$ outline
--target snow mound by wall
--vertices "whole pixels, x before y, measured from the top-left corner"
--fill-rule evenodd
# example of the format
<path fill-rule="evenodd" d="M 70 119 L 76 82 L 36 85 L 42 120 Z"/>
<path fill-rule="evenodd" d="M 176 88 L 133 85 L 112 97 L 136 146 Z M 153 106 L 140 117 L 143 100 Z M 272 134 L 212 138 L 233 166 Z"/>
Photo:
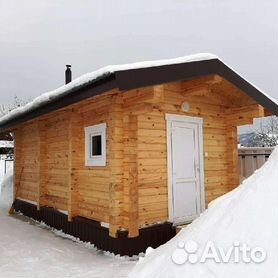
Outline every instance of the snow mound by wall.
<path fill-rule="evenodd" d="M 277 146 L 269 159 L 265 164 L 250 177 L 243 182 L 238 188 L 212 202 L 207 210 L 196 220 L 192 224 L 185 228 L 175 237 L 167 243 L 153 251 L 137 264 L 130 274 L 128 278 L 160 278 L 164 277 L 171 278 L 257 278 L 273 278 L 278 277 L 278 148 Z M 217 248 L 220 247 L 226 251 L 238 244 L 242 245 L 245 244 L 254 250 L 254 248 L 262 248 L 266 254 L 266 258 L 263 262 L 257 263 L 252 260 L 249 264 L 241 257 L 239 262 L 235 261 L 235 251 L 227 263 L 217 262 L 213 259 L 200 262 L 203 254 L 208 242 L 212 242 Z M 190 249 L 191 247 L 193 256 L 191 256 Z M 256 257 L 261 253 L 255 253 Z M 219 248 L 216 253 L 219 255 Z"/>
<path fill-rule="evenodd" d="M 11 207 L 13 200 L 13 170 L 11 170 L 7 172 L 3 179 L 3 180 L 0 185 L 0 204 L 1 208 L 9 209 Z"/>

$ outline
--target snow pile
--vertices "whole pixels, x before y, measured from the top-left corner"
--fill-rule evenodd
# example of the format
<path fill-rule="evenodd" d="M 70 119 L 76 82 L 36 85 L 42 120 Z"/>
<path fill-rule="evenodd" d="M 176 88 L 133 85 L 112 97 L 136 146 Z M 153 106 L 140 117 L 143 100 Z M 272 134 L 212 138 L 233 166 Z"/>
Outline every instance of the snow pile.
<path fill-rule="evenodd" d="M 4 177 L 0 185 L 0 207 L 3 208 L 9 209 L 11 207 L 13 200 L 13 170 L 11 170 L 7 172 L 7 173 Z"/>
<path fill-rule="evenodd" d="M 130 274 L 129 278 L 160 278 L 164 277 L 171 278 L 259 278 L 274 278 L 278 277 L 278 148 L 277 146 L 269 159 L 265 164 L 250 177 L 243 182 L 238 188 L 212 202 L 207 211 L 202 216 L 180 232 L 177 236 L 167 243 L 155 250 L 138 263 Z M 266 257 L 264 261 L 259 263 L 254 261 L 248 262 L 240 256 L 239 262 L 236 262 L 236 246 L 241 246 L 245 245 L 254 250 L 264 250 Z M 209 242 L 214 244 L 218 257 L 220 257 L 220 248 L 225 251 L 229 250 L 233 250 L 232 255 L 225 264 L 222 260 L 217 263 L 214 258 L 202 261 L 202 257 L 206 252 L 206 248 Z M 255 256 L 262 258 L 261 253 L 255 253 Z"/>

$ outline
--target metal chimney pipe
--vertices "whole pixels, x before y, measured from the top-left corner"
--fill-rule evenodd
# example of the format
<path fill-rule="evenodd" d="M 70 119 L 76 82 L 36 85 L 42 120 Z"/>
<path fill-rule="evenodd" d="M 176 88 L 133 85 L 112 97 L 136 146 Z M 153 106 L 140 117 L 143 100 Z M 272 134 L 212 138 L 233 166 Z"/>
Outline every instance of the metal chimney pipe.
<path fill-rule="evenodd" d="M 72 80 L 72 76 L 71 65 L 66 65 L 65 76 L 65 84 L 67 84 L 71 82 Z"/>

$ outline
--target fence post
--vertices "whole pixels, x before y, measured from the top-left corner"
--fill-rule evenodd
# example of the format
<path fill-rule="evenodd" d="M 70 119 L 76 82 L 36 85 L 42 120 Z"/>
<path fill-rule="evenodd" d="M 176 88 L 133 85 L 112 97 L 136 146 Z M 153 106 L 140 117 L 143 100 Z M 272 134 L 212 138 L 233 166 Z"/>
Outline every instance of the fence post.
<path fill-rule="evenodd" d="M 274 148 L 272 147 L 240 147 L 238 150 L 239 161 L 240 167 L 240 174 L 241 180 L 243 180 L 248 177 L 252 175 L 256 169 L 260 168 L 263 165 L 270 155 Z"/>

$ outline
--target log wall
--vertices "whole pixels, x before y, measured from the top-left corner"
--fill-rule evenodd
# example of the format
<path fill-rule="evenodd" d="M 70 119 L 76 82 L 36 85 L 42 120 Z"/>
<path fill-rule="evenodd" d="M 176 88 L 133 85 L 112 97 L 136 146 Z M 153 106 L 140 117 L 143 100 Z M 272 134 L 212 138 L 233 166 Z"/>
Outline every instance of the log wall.
<path fill-rule="evenodd" d="M 38 183 L 39 179 L 39 171 L 38 173 L 39 165 L 38 156 L 39 152 L 38 131 L 38 126 L 36 122 L 24 124 L 24 127 L 16 131 L 14 135 L 16 143 L 15 144 L 15 153 L 16 159 L 14 168 L 15 170 L 15 193 L 17 197 L 35 202 L 37 202 L 38 191 L 39 189 Z"/>
<path fill-rule="evenodd" d="M 68 128 L 69 124 L 69 111 L 54 112 L 52 117 L 47 117 L 40 127 L 41 139 L 41 151 L 44 147 L 44 152 L 42 151 L 39 162 L 44 163 L 44 169 L 41 169 L 41 175 L 44 176 L 44 193 L 42 197 L 44 205 L 62 210 L 67 211 L 68 191 L 68 178 L 69 154 L 68 150 L 69 134 Z"/>
<path fill-rule="evenodd" d="M 239 177 L 237 159 L 237 125 L 251 123 L 254 117 L 264 116 L 264 110 L 241 92 L 233 91 L 234 99 L 231 97 L 229 85 L 223 85 L 223 93 L 219 93 L 222 78 L 211 77 L 189 82 L 177 82 L 134 90 L 127 92 L 112 91 L 100 96 L 85 100 L 27 123 L 20 125 L 14 132 L 16 139 L 16 155 L 15 174 L 16 196 L 23 199 L 37 202 L 38 206 L 49 206 L 67 212 L 70 222 L 76 215 L 109 224 L 110 236 L 116 236 L 118 229 L 129 230 L 129 237 L 138 237 L 138 229 L 142 226 L 168 220 L 167 150 L 166 141 L 166 113 L 199 117 L 203 117 L 204 150 L 206 154 L 204 160 L 206 204 L 238 185 Z M 85 127 L 94 125 L 107 122 L 107 165 L 102 167 L 85 167 Z M 183 102 L 188 102 L 190 108 L 188 112 L 183 112 L 181 108 Z M 216 90 L 211 89 L 217 83 Z"/>

